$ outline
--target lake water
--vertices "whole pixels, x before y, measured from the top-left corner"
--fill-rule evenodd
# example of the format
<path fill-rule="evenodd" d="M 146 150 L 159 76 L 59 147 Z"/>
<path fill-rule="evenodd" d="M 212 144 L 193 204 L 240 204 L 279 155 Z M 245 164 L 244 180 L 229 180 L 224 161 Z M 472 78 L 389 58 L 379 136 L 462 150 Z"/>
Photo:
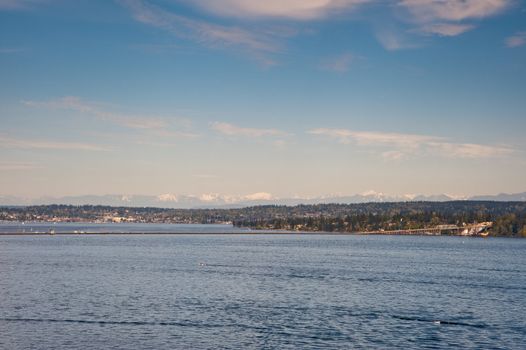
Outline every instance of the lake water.
<path fill-rule="evenodd" d="M 452 348 L 487 348 L 526 349 L 526 240 L 447 237 L 284 235 L 117 235 L 0 236 L 0 349 L 247 349 Z"/>
<path fill-rule="evenodd" d="M 36 233 L 48 233 L 51 229 L 56 233 L 154 233 L 190 233 L 194 234 L 201 233 L 241 233 L 252 232 L 247 228 L 239 228 L 232 225 L 220 224 L 163 224 L 141 223 L 94 223 L 62 222 L 58 223 L 38 222 L 0 222 L 0 234 L 5 233 L 31 234 Z"/>

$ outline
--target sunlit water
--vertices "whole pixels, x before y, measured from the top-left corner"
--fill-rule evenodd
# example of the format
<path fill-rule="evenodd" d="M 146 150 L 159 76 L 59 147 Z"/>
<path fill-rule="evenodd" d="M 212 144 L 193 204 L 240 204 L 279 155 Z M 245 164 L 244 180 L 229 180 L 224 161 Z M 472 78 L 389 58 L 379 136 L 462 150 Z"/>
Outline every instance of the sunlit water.
<path fill-rule="evenodd" d="M 526 240 L 508 239 L 469 239 L 457 237 L 348 236 L 298 235 L 80 235 L 0 236 L 0 349 L 228 349 L 413 348 L 495 348 L 526 349 Z"/>

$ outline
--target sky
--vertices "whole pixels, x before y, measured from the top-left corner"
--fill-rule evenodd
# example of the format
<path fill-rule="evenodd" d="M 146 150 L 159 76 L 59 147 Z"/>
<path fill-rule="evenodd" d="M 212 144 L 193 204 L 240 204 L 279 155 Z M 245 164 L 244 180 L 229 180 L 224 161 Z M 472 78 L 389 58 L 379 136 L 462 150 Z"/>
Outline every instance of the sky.
<path fill-rule="evenodd" d="M 120 194 L 220 194 L 257 199 L 348 195 L 372 190 L 390 194 L 446 194 L 469 195 L 526 191 L 526 2 L 518 0 L 135 0 L 0 0 L 0 195 L 25 197 Z"/>

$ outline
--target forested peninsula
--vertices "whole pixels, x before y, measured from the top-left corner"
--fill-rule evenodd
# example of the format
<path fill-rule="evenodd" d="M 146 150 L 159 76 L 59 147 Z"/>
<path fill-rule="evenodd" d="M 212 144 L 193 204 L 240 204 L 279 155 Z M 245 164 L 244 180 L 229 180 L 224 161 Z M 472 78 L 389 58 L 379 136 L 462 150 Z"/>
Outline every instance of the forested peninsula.
<path fill-rule="evenodd" d="M 0 207 L 0 221 L 42 222 L 85 222 L 104 223 L 111 222 L 120 223 L 124 222 L 137 223 L 197 223 L 201 224 L 220 223 L 230 223 L 235 226 L 255 229 L 315 232 L 339 232 L 346 233 L 420 229 L 436 227 L 440 225 L 455 225 L 460 227 L 483 222 L 493 222 L 489 236 L 526 237 L 526 202 L 460 201 L 448 202 L 414 202 L 304 205 L 290 206 L 267 205 L 241 208 L 199 209 L 174 209 L 118 207 L 84 205 L 80 206 L 62 205 L 47 205 L 20 207 Z"/>

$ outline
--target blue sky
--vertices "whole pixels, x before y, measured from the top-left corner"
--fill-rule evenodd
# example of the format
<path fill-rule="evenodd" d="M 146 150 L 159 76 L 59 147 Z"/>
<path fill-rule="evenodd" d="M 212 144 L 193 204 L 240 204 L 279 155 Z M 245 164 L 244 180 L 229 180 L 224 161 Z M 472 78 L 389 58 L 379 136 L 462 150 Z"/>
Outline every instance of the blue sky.
<path fill-rule="evenodd" d="M 526 3 L 518 0 L 319 0 L 264 1 L 238 0 L 122 0 L 116 1 L 0 0 L 0 195 L 36 197 L 93 194 L 219 194 L 268 198 L 360 193 L 371 189 L 391 194 L 419 193 L 424 194 L 446 193 L 463 195 L 526 191 Z"/>

